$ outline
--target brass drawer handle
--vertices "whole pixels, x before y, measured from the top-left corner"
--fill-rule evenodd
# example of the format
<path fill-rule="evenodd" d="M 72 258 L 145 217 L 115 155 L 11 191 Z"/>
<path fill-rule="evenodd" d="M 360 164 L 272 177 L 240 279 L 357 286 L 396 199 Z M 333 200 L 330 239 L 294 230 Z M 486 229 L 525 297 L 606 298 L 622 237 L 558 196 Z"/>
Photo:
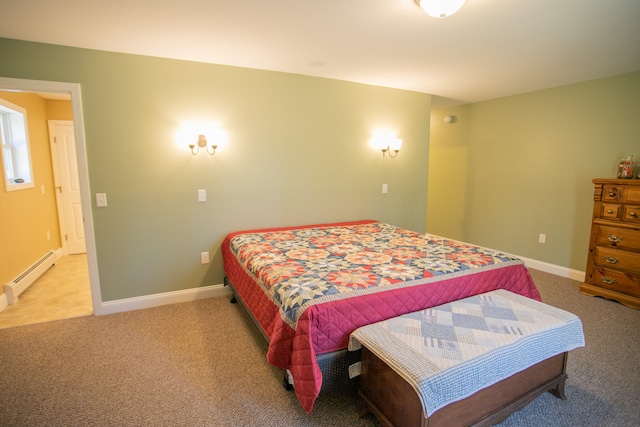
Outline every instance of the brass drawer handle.
<path fill-rule="evenodd" d="M 601 280 L 606 284 L 608 284 L 610 285 L 615 283 L 617 281 L 613 278 L 608 276 L 603 276 Z"/>
<path fill-rule="evenodd" d="M 607 263 L 614 264 L 618 263 L 619 261 L 619 259 L 614 257 L 606 256 L 605 255 L 604 259 Z"/>
<path fill-rule="evenodd" d="M 608 215 L 609 214 L 613 214 L 613 210 L 607 210 Z"/>
<path fill-rule="evenodd" d="M 634 211 L 632 211 L 631 213 L 630 211 L 630 216 L 636 218 L 637 218 L 638 214 Z"/>
<path fill-rule="evenodd" d="M 615 245 L 616 244 L 622 242 L 623 238 L 615 235 L 608 235 L 607 238 L 609 241 Z"/>
<path fill-rule="evenodd" d="M 621 199 L 620 198 L 620 189 L 616 188 L 612 188 L 608 193 L 610 198 L 614 198 L 617 200 Z"/>

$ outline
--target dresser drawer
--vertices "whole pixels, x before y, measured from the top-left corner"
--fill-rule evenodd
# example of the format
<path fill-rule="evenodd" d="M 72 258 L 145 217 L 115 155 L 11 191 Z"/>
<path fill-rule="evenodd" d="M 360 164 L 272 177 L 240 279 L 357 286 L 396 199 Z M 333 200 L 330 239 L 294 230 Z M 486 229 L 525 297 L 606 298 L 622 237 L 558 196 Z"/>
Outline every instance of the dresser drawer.
<path fill-rule="evenodd" d="M 596 225 L 597 238 L 596 243 L 599 246 L 616 248 L 621 249 L 640 250 L 640 230 L 638 229 L 613 227 L 610 226 Z"/>
<path fill-rule="evenodd" d="M 602 189 L 602 202 L 617 202 L 636 203 L 640 203 L 640 186 L 633 185 L 605 185 Z"/>
<path fill-rule="evenodd" d="M 624 205 L 622 209 L 622 217 L 623 221 L 636 222 L 640 223 L 640 206 L 634 205 Z"/>
<path fill-rule="evenodd" d="M 640 203 L 640 187 L 634 186 L 633 187 L 629 187 L 625 189 L 625 201 L 629 203 Z"/>
<path fill-rule="evenodd" d="M 621 201 L 624 190 L 624 187 L 619 186 L 615 186 L 605 185 L 602 192 L 602 201 L 608 202 L 615 201 Z"/>
<path fill-rule="evenodd" d="M 640 278 L 620 272 L 596 267 L 594 270 L 592 284 L 603 288 L 626 294 L 640 297 Z"/>
<path fill-rule="evenodd" d="M 602 203 L 601 208 L 600 217 L 604 219 L 619 219 L 622 206 L 623 205 L 615 204 Z"/>
<path fill-rule="evenodd" d="M 609 268 L 616 269 L 638 271 L 640 268 L 640 254 L 626 251 L 601 247 L 597 247 L 594 261 L 596 265 Z"/>

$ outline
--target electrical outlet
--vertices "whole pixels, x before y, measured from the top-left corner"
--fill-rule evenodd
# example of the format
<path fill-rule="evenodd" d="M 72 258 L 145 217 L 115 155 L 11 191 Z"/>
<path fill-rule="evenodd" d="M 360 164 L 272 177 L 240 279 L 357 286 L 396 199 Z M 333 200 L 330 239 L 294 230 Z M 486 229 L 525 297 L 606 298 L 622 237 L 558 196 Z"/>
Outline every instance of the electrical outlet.
<path fill-rule="evenodd" d="M 544 244 L 546 243 L 546 234 L 539 234 L 539 243 Z"/>
<path fill-rule="evenodd" d="M 388 185 L 386 184 L 382 184 L 382 192 L 383 194 L 387 194 L 388 192 Z"/>
<path fill-rule="evenodd" d="M 200 189 L 197 191 L 198 195 L 198 202 L 202 203 L 207 201 L 207 197 L 206 190 L 204 189 Z"/>
<path fill-rule="evenodd" d="M 201 263 L 203 264 L 207 264 L 210 262 L 209 257 L 209 252 L 201 252 Z"/>

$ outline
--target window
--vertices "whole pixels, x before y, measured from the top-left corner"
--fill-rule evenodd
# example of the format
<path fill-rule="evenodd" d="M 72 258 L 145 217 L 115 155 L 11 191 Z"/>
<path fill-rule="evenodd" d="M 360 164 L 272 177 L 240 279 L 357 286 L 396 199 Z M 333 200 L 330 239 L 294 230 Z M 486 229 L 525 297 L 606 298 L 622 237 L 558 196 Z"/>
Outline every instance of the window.
<path fill-rule="evenodd" d="M 2 156 L 4 169 L 5 185 L 6 191 L 12 191 L 34 187 L 32 173 L 27 124 L 26 110 L 23 108 L 10 103 L 4 99 L 0 99 L 0 141 L 2 144 Z"/>

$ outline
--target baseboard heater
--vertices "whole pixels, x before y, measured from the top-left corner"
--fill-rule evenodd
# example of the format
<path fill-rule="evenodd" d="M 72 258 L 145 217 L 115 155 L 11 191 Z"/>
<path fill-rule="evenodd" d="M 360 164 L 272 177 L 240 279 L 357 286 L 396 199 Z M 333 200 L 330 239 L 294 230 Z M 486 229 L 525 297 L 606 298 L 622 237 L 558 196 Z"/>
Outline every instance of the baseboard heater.
<path fill-rule="evenodd" d="M 50 251 L 19 275 L 12 281 L 4 285 L 4 292 L 6 296 L 8 304 L 14 304 L 20 295 L 57 261 L 58 257 L 56 251 Z"/>

